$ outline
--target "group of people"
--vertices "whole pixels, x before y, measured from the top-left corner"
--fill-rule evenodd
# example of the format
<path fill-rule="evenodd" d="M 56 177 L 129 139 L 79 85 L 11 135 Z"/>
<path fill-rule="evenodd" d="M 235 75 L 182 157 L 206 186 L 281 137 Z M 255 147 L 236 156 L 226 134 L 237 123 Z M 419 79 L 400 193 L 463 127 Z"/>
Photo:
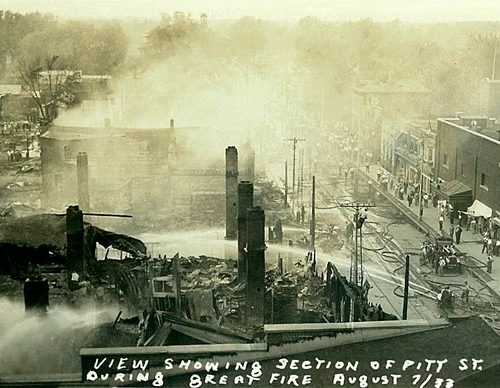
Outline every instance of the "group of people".
<path fill-rule="evenodd" d="M 458 246 L 460 244 L 462 232 L 462 228 L 459 223 L 458 225 L 451 224 L 450 227 L 450 236 L 452 239 L 453 241 L 453 238 L 455 242 Z M 441 222 L 440 220 L 440 224 L 441 226 Z"/>
<path fill-rule="evenodd" d="M 443 276 L 446 270 L 450 269 L 452 265 L 457 268 L 458 272 L 462 272 L 462 263 L 457 251 L 452 243 L 444 245 L 438 243 L 434 244 L 427 242 L 423 242 L 421 249 L 423 261 L 431 265 L 436 275 Z"/>
<path fill-rule="evenodd" d="M 444 287 L 437 296 L 438 303 L 444 308 L 449 308 L 453 309 L 455 301 L 455 296 L 451 290 L 449 286 Z"/>
<path fill-rule="evenodd" d="M 20 151 L 15 149 L 13 150 L 8 150 L 7 153 L 7 157 L 9 162 L 18 162 L 22 160 L 22 155 Z"/>
<path fill-rule="evenodd" d="M 418 207 L 420 205 L 423 213 L 423 208 L 429 207 L 429 202 L 431 199 L 431 195 L 425 191 L 420 192 L 420 183 L 416 182 L 412 182 L 399 178 L 395 188 L 395 196 L 402 201 L 406 199 L 410 208 L 413 205 Z M 434 203 L 437 198 L 436 195 L 432 199 Z"/>
<path fill-rule="evenodd" d="M 485 218 L 481 216 L 477 217 L 469 216 L 471 217 L 467 217 L 467 221 L 466 225 L 467 231 L 472 230 L 473 233 L 478 233 L 482 235 L 484 235 L 484 233 L 489 232 L 490 228 L 488 224 L 488 222 Z"/>
<path fill-rule="evenodd" d="M 453 309 L 455 302 L 455 295 L 451 290 L 449 286 L 445 286 L 437 295 L 437 300 L 440 305 L 444 308 L 448 308 Z M 468 306 L 469 305 L 470 287 L 467 281 L 465 281 L 460 297 L 463 302 Z"/>
<path fill-rule="evenodd" d="M 13 120 L 9 121 L 0 122 L 0 128 L 1 134 L 15 134 L 21 132 L 25 132 L 28 130 L 32 129 L 33 124 L 29 122 L 25 121 L 11 121 Z M 37 124 L 34 128 L 38 128 Z"/>
<path fill-rule="evenodd" d="M 381 186 L 384 191 L 388 191 L 388 188 L 393 188 L 394 182 L 392 176 L 385 170 L 379 167 L 377 170 L 377 181 Z M 369 171 L 369 164 L 367 164 L 366 168 L 368 173 Z"/>
<path fill-rule="evenodd" d="M 498 256 L 500 253 L 500 239 L 494 239 L 492 238 L 492 234 L 489 232 L 485 232 L 482 237 L 482 252 L 480 253 L 485 253 L 485 252 L 489 255 L 493 255 Z"/>

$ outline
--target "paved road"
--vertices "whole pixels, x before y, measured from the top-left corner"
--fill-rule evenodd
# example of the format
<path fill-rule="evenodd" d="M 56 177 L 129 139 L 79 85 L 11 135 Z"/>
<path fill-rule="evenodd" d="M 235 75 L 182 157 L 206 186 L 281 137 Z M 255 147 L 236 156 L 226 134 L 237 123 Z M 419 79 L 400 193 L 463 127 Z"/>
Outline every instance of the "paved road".
<path fill-rule="evenodd" d="M 431 268 L 420 263 L 420 247 L 425 238 L 425 230 L 408 221 L 408 213 L 417 218 L 418 207 L 408 208 L 407 204 L 393 198 L 391 202 L 378 195 L 376 208 L 370 209 L 364 237 L 364 261 L 365 277 L 375 286 L 370 292 L 370 297 L 373 302 L 382 305 L 385 310 L 400 317 L 402 310 L 402 288 L 397 286 L 403 283 L 402 252 L 411 254 L 411 297 L 409 305 L 409 318 L 434 318 L 444 314 L 437 307 L 434 299 L 438 290 L 448 284 L 457 297 L 457 305 L 453 314 L 466 315 L 470 313 L 471 308 L 460 301 L 460 295 L 466 281 L 470 283 L 472 307 L 491 307 L 492 296 L 485 287 L 484 279 L 477 279 L 468 272 L 462 274 L 450 273 L 443 277 L 436 275 Z M 347 243 L 339 252 L 322 249 L 321 231 L 328 225 L 337 225 L 343 237 L 345 229 L 345 222 L 352 217 L 353 211 L 348 209 L 331 208 L 337 203 L 353 201 L 354 180 L 338 175 L 337 169 L 325 168 L 316 175 L 317 189 L 317 246 L 320 265 L 332 261 L 348 278 L 351 254 Z M 459 248 L 470 247 L 471 254 L 481 248 L 475 241 L 477 235 L 464 231 L 464 243 Z M 360 194 L 368 192 L 368 179 L 376 180 L 376 169 L 372 166 L 370 176 L 358 183 Z M 428 207 L 424 212 L 424 221 L 430 226 L 435 220 L 437 210 Z M 492 308 L 485 310 L 474 310 L 495 319 L 499 318 Z M 284 181 L 275 174 L 274 179 L 282 186 Z M 385 250 L 399 253 L 399 255 L 381 254 Z M 309 197 L 310 193 L 306 192 L 306 205 L 310 203 Z M 469 265 L 478 267 L 480 263 L 474 261 Z M 304 234 L 308 234 L 308 229 L 303 227 Z M 394 207 L 394 202 L 399 208 Z"/>

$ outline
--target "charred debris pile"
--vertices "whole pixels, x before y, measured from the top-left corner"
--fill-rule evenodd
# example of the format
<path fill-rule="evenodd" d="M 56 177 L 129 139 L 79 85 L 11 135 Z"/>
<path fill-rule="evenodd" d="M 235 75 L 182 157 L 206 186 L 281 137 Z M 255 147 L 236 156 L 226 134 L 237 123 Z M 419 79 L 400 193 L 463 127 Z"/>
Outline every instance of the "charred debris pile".
<path fill-rule="evenodd" d="M 140 317 L 118 320 L 116 327 L 119 332 L 137 333 L 138 346 L 153 346 L 183 344 L 249 342 L 263 338 L 263 324 L 311 323 L 350 322 L 353 315 L 357 321 L 372 320 L 391 320 L 395 318 L 368 302 L 366 290 L 356 286 L 343 277 L 330 262 L 324 272 L 318 272 L 316 255 L 309 252 L 303 259 L 295 260 L 286 271 L 281 257 L 276 265 L 267 268 L 264 275 L 262 309 L 255 305 L 254 296 L 245 283 L 238 281 L 238 264 L 236 260 L 214 258 L 205 256 L 193 257 L 154 258 L 143 262 L 133 272 L 137 275 L 146 274 L 150 288 L 145 293 L 150 301 Z M 140 331 L 134 331 L 137 326 Z"/>

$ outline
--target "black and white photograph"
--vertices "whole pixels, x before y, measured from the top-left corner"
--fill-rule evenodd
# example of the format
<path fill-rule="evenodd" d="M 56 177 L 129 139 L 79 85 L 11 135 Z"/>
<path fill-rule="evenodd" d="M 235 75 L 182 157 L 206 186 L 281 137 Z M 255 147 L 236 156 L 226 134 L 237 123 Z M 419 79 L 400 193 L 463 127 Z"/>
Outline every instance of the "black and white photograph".
<path fill-rule="evenodd" d="M 487 0 L 0 0 L 0 387 L 173 387 L 177 388 L 306 387 L 496 388 L 500 386 L 500 1 Z"/>

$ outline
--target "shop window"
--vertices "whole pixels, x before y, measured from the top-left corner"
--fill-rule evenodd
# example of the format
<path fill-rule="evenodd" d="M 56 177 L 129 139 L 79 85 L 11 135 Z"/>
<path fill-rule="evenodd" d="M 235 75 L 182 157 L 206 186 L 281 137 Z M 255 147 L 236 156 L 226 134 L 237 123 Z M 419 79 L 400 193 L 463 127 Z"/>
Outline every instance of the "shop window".
<path fill-rule="evenodd" d="M 488 177 L 485 173 L 481 173 L 481 177 L 480 184 L 482 188 L 488 189 Z"/>
<path fill-rule="evenodd" d="M 449 162 L 448 158 L 448 154 L 444 153 L 443 156 L 443 166 L 447 167 L 449 166 L 448 162 Z"/>

